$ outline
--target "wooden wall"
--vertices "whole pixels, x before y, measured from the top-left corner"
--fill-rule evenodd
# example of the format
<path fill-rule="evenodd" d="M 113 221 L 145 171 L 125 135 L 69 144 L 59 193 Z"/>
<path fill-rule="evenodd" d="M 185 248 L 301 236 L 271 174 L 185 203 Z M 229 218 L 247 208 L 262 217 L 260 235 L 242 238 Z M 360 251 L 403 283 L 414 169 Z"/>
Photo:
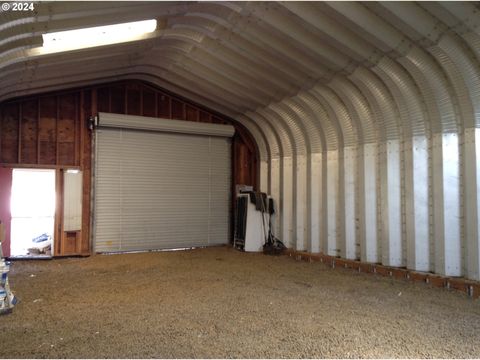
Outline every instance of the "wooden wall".
<path fill-rule="evenodd" d="M 33 168 L 51 168 L 57 170 L 57 207 L 55 256 L 74 255 L 88 255 L 90 251 L 90 198 L 91 176 L 91 133 L 89 129 L 89 118 L 101 112 L 157 117 L 181 120 L 235 125 L 236 131 L 232 144 L 232 192 L 235 184 L 253 185 L 257 189 L 258 175 L 258 160 L 257 149 L 252 137 L 244 127 L 230 119 L 192 102 L 146 83 L 139 81 L 124 81 L 11 100 L 0 105 L 0 166 L 8 168 L 22 167 Z M 84 175 L 82 231 L 74 234 L 64 232 L 62 215 L 63 172 L 69 168 L 81 169 Z"/>
<path fill-rule="evenodd" d="M 79 166 L 80 138 L 79 93 L 70 93 L 61 95 L 37 98 L 3 104 L 0 108 L 1 113 L 0 134 L 0 164 L 47 165 Z"/>

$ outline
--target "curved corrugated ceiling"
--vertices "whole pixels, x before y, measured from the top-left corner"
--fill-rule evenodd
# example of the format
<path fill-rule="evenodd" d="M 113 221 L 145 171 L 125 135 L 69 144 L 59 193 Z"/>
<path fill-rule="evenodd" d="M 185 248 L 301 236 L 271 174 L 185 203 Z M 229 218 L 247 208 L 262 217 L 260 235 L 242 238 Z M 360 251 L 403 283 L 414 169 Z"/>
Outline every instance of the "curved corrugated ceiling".
<path fill-rule="evenodd" d="M 477 129 L 480 125 L 480 7 L 475 2 L 120 2 L 50 2 L 35 4 L 35 12 L 22 13 L 10 11 L 0 13 L 0 100 L 32 93 L 117 79 L 134 78 L 147 80 L 234 118 L 249 128 L 260 148 L 262 186 L 279 198 L 280 209 L 276 232 L 298 250 L 322 250 L 332 255 L 354 257 L 363 254 L 362 259 L 391 265 L 480 279 L 480 210 L 480 148 Z M 42 46 L 42 33 L 152 18 L 159 20 L 157 30 L 146 40 L 47 55 L 37 55 L 34 49 Z"/>

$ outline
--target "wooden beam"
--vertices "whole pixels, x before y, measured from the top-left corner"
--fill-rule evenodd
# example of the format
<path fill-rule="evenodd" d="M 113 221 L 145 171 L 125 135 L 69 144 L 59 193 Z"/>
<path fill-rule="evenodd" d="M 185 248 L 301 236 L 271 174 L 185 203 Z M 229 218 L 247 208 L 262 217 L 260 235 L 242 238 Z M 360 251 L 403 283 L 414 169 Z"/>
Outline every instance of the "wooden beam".
<path fill-rule="evenodd" d="M 60 113 L 59 106 L 59 96 L 57 96 L 55 97 L 56 101 L 56 112 L 55 131 L 56 136 L 55 141 L 56 145 L 55 146 L 55 157 L 56 161 L 55 162 L 58 166 L 59 162 L 59 140 L 58 131 L 59 113 Z"/>
<path fill-rule="evenodd" d="M 0 163 L 0 167 L 22 168 L 41 169 L 76 169 L 81 170 L 80 166 L 66 165 L 57 165 L 41 164 L 37 164 L 15 163 Z"/>
<path fill-rule="evenodd" d="M 78 125 L 79 127 L 79 104 L 78 93 L 75 97 L 75 112 L 74 127 L 73 132 L 74 130 L 74 165 L 78 165 L 79 151 L 79 143 L 78 139 L 79 131 Z"/>
<path fill-rule="evenodd" d="M 97 116 L 97 99 L 98 101 L 97 93 L 97 89 L 92 89 L 91 96 L 91 116 Z"/>
<path fill-rule="evenodd" d="M 37 126 L 37 149 L 37 164 L 40 164 L 40 101 L 41 100 L 37 99 L 37 120 L 36 118 Z"/>
<path fill-rule="evenodd" d="M 80 129 L 79 134 L 79 165 L 82 170 L 83 168 L 83 160 L 84 138 L 85 116 L 85 92 L 81 90 L 80 95 L 80 118 L 79 125 Z"/>
<path fill-rule="evenodd" d="M 112 87 L 110 87 L 112 86 L 108 87 L 108 107 L 110 114 L 112 111 Z"/>
<path fill-rule="evenodd" d="M 480 282 L 469 280 L 464 278 L 443 276 L 425 272 L 419 272 L 408 269 L 381 265 L 376 263 L 371 263 L 325 255 L 324 253 L 312 253 L 297 251 L 290 249 L 286 249 L 283 254 L 291 257 L 298 261 L 317 262 L 321 262 L 332 268 L 341 268 L 348 269 L 369 274 L 389 277 L 407 281 L 420 282 L 436 287 L 442 287 L 447 289 L 451 289 L 463 292 L 467 295 L 474 298 L 480 298 Z"/>
<path fill-rule="evenodd" d="M 21 136 L 22 130 L 21 132 L 22 122 L 22 106 L 20 102 L 18 104 L 18 139 L 17 144 L 18 142 L 18 148 L 17 155 L 18 163 L 21 163 L 21 144 L 22 146 Z"/>
<path fill-rule="evenodd" d="M 127 84 L 124 88 L 124 114 L 128 114 L 128 87 Z"/>
<path fill-rule="evenodd" d="M 171 119 L 172 119 L 172 97 L 170 96 L 168 96 L 169 111 L 168 118 Z"/>
<path fill-rule="evenodd" d="M 60 169 L 56 169 L 55 175 L 56 191 L 55 217 L 54 224 L 55 222 L 54 241 L 54 255 L 57 256 L 62 253 L 61 245 L 62 241 L 63 225 L 63 179 L 62 175 L 63 173 Z"/>

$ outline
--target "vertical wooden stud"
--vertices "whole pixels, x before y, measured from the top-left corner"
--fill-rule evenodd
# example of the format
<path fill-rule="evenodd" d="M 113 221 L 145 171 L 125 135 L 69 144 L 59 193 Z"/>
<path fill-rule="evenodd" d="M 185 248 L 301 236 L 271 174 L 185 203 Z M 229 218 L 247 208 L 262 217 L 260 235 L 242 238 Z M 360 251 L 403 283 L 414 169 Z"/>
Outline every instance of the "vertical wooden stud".
<path fill-rule="evenodd" d="M 21 140 L 22 130 L 21 131 L 22 125 L 22 106 L 20 102 L 18 104 L 18 142 L 17 140 L 18 145 L 17 156 L 18 164 L 22 163 L 21 154 L 21 148 L 22 144 Z"/>
<path fill-rule="evenodd" d="M 343 229 L 344 237 L 344 244 L 342 256 L 348 259 L 355 259 L 359 257 L 359 253 L 357 253 L 357 249 L 356 228 L 357 224 L 355 207 L 356 197 L 356 188 L 357 176 L 356 172 L 357 166 L 357 158 L 356 147 L 345 147 L 343 151 L 344 160 L 343 162 L 344 170 L 343 183 L 340 185 L 343 186 L 343 203 L 344 231 Z"/>
<path fill-rule="evenodd" d="M 339 156 L 337 150 L 331 150 L 327 152 L 327 159 L 326 188 L 327 190 L 325 199 L 326 203 L 325 207 L 327 210 L 326 215 L 326 225 L 324 231 L 324 236 L 325 242 L 323 251 L 330 256 L 335 256 L 339 255 L 338 251 L 339 249 L 337 245 L 338 232 L 337 225 L 337 214 L 339 207 L 338 201 L 339 193 Z"/>
<path fill-rule="evenodd" d="M 63 200 L 62 171 L 58 167 L 55 172 L 55 186 L 56 190 L 55 213 L 55 217 L 54 224 L 55 222 L 54 241 L 54 250 L 53 254 L 56 256 L 62 255 L 62 250 L 61 246 L 62 242 L 62 234 Z"/>
<path fill-rule="evenodd" d="M 37 164 L 40 164 L 40 101 L 41 100 L 37 99 L 37 122 L 36 120 L 37 126 Z"/>
<path fill-rule="evenodd" d="M 108 108 L 110 113 L 112 113 L 112 89 L 110 86 L 108 89 Z"/>
<path fill-rule="evenodd" d="M 80 95 L 80 119 L 79 123 L 80 128 L 79 137 L 79 165 L 82 170 L 83 170 L 83 160 L 84 142 L 84 138 L 85 116 L 85 92 L 81 90 Z"/>
<path fill-rule="evenodd" d="M 58 130 L 59 114 L 60 110 L 59 109 L 59 96 L 56 96 L 56 113 L 55 132 L 56 136 L 55 140 L 56 144 L 55 147 L 55 160 L 56 158 L 55 164 L 58 165 L 59 165 L 59 137 Z"/>
<path fill-rule="evenodd" d="M 129 85 L 125 86 L 124 91 L 124 113 L 127 114 L 128 114 L 128 86 Z"/>
<path fill-rule="evenodd" d="M 79 151 L 78 146 L 78 133 L 79 113 L 79 105 L 78 94 L 76 94 L 75 97 L 75 114 L 73 131 L 74 133 L 74 158 L 73 165 L 77 165 L 78 163 L 78 155 Z"/>

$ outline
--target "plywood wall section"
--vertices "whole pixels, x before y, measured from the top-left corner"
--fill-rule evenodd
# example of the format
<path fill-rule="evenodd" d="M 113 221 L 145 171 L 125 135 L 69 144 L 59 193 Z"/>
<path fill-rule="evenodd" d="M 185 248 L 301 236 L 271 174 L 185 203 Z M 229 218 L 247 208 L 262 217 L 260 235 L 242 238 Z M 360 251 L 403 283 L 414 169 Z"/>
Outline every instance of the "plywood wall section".
<path fill-rule="evenodd" d="M 257 188 L 257 151 L 255 143 L 248 131 L 239 124 L 231 121 L 200 106 L 191 103 L 183 99 L 140 82 L 127 82 L 123 83 L 111 84 L 96 88 L 98 111 L 132 115 L 146 116 L 200 122 L 223 124 L 233 124 L 236 129 L 236 134 L 233 140 L 233 183 L 251 185 Z"/>
<path fill-rule="evenodd" d="M 80 148 L 80 140 L 77 133 L 80 126 L 77 104 L 79 93 L 63 95 L 55 95 L 8 103 L 0 106 L 0 165 L 7 165 L 41 167 L 54 167 L 68 166 L 79 167 L 78 153 Z"/>
<path fill-rule="evenodd" d="M 57 176 L 63 176 L 63 171 L 68 168 L 76 168 L 83 171 L 84 177 L 82 232 L 75 235 L 60 230 L 60 241 L 55 250 L 55 256 L 82 254 L 86 255 L 90 253 L 90 229 L 91 149 L 91 133 L 89 129 L 89 119 L 101 112 L 146 116 L 180 120 L 235 125 L 236 131 L 232 145 L 232 190 L 235 184 L 253 185 L 257 189 L 258 174 L 257 167 L 257 148 L 251 136 L 244 127 L 206 108 L 158 88 L 139 81 L 123 81 L 19 99 L 0 104 L 0 166 L 11 168 L 18 167 L 37 167 L 57 169 Z M 61 195 L 61 180 L 56 195 Z"/>
<path fill-rule="evenodd" d="M 19 133 L 20 139 L 20 162 L 27 164 L 37 164 L 39 160 L 38 156 L 39 152 L 38 145 L 38 138 L 39 134 L 38 129 L 38 101 L 27 101 L 21 105 L 21 109 L 22 113 Z"/>
<path fill-rule="evenodd" d="M 0 162 L 5 163 L 15 163 L 19 162 L 19 137 L 20 133 L 19 120 L 19 104 L 14 103 L 12 104 L 8 104 L 2 107 L 1 112 L 2 117 L 1 118 L 0 131 L 1 129 L 0 138 Z"/>

